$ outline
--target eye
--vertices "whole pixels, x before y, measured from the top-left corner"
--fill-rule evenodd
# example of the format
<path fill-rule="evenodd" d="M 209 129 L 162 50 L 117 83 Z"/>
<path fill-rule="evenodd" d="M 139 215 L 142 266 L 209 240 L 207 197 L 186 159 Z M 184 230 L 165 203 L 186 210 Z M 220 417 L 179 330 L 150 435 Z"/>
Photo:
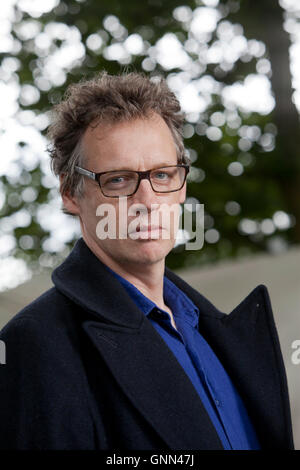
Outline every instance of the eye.
<path fill-rule="evenodd" d="M 132 176 L 128 174 L 116 174 L 114 175 L 106 175 L 106 177 L 107 178 L 103 179 L 103 184 L 106 185 L 115 186 L 117 185 L 126 184 L 132 180 Z"/>
<path fill-rule="evenodd" d="M 156 178 L 161 180 L 169 178 L 169 174 L 165 172 L 157 172 L 159 173 L 155 173 L 154 176 Z"/>
<path fill-rule="evenodd" d="M 126 179 L 122 176 L 118 176 L 118 177 L 111 178 L 106 181 L 106 184 L 112 184 L 121 183 Z"/>

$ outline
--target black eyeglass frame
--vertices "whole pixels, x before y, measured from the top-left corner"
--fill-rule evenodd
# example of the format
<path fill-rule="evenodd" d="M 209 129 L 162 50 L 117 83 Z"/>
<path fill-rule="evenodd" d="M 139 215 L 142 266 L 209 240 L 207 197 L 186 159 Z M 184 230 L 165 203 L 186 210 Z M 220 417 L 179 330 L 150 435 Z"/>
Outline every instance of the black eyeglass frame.
<path fill-rule="evenodd" d="M 175 192 L 181 190 L 185 183 L 188 174 L 190 169 L 189 165 L 185 164 L 178 164 L 176 165 L 169 165 L 149 170 L 144 171 L 126 170 L 114 170 L 96 173 L 78 166 L 75 167 L 76 172 L 85 176 L 97 182 L 103 195 L 106 197 L 110 197 L 114 198 L 125 197 L 131 196 L 136 193 L 139 187 L 141 179 L 148 179 L 150 183 L 152 190 L 157 193 L 168 193 Z M 100 182 L 100 176 L 104 174 L 111 173 L 119 173 L 123 171 L 129 171 L 138 175 L 138 179 L 136 188 L 134 192 L 125 196 L 109 196 L 103 192 Z M 151 180 L 150 175 L 152 171 L 156 171 L 165 168 L 169 168 L 171 167 L 181 167 L 185 168 L 185 173 L 183 182 L 181 187 L 175 190 L 167 191 L 158 191 L 153 188 Z"/>

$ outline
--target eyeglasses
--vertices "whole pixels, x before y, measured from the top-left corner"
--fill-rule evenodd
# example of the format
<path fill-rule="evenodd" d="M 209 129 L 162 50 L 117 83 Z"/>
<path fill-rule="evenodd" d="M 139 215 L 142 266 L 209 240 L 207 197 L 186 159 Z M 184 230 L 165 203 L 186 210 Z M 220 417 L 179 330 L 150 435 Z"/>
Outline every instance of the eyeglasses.
<path fill-rule="evenodd" d="M 148 179 L 154 192 L 161 193 L 166 193 L 178 191 L 183 187 L 189 170 L 189 166 L 185 164 L 179 164 L 171 166 L 167 166 L 150 170 L 144 171 L 118 170 L 95 173 L 83 168 L 76 166 L 75 167 L 76 172 L 88 177 L 98 182 L 100 188 L 104 196 L 111 197 L 131 196 L 137 191 L 141 180 L 144 179 Z"/>

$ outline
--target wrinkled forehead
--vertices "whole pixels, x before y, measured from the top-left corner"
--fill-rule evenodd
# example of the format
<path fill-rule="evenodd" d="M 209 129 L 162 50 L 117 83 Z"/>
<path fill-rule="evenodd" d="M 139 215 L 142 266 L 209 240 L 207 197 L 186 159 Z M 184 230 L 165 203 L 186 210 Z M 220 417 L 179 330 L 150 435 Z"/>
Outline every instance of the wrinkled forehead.
<path fill-rule="evenodd" d="M 158 114 L 154 114 L 149 117 L 128 120 L 115 123 L 116 122 L 93 123 L 85 132 L 82 139 L 81 146 L 85 166 L 91 168 L 96 164 L 102 167 L 99 171 L 103 171 L 121 163 L 128 164 L 138 163 L 138 159 L 147 159 L 151 160 L 155 163 L 162 159 L 170 164 L 177 162 L 177 152 L 175 142 L 172 134 L 166 122 Z"/>

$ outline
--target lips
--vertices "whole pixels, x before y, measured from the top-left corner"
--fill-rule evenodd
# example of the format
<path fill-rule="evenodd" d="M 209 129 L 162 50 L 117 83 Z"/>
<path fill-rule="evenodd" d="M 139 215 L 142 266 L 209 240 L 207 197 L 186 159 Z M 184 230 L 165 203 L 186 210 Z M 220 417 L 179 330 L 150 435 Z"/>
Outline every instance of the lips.
<path fill-rule="evenodd" d="M 144 226 L 142 227 L 137 227 L 136 232 L 144 232 L 158 230 L 163 228 L 160 226 Z"/>
<path fill-rule="evenodd" d="M 163 230 L 164 230 L 162 226 L 155 225 L 146 225 L 144 226 L 139 226 L 132 230 L 128 233 L 130 237 L 135 239 L 142 238 L 142 239 L 151 237 L 152 238 L 160 238 L 160 233 L 161 235 Z"/>

